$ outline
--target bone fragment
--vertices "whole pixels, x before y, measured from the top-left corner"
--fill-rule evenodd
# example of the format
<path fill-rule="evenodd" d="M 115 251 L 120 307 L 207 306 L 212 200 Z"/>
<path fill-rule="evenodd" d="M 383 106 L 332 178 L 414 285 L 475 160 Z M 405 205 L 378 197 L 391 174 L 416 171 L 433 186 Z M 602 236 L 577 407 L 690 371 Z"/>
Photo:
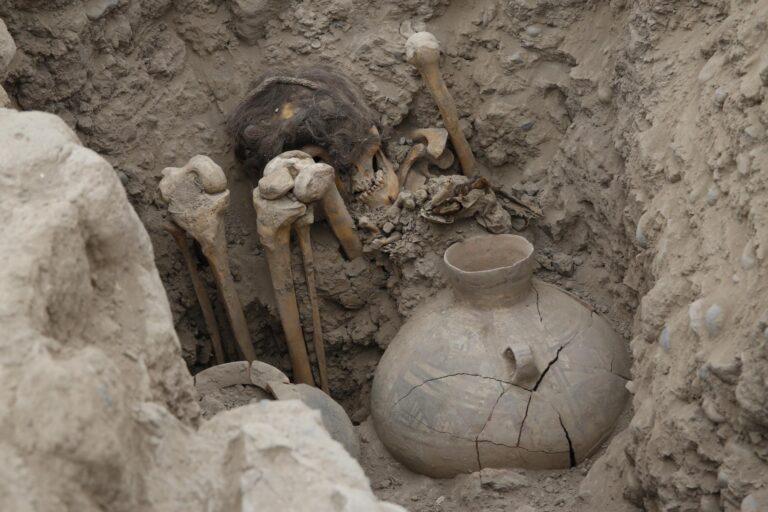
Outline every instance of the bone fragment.
<path fill-rule="evenodd" d="M 407 190 L 403 190 L 399 195 L 395 203 L 395 206 L 401 209 L 411 210 L 415 210 L 416 204 L 414 194 Z"/>
<path fill-rule="evenodd" d="M 241 304 L 229 269 L 223 216 L 229 201 L 229 192 L 226 187 L 226 178 L 221 168 L 206 156 L 199 155 L 192 158 L 183 168 L 164 168 L 160 188 L 161 196 L 168 203 L 171 216 L 177 224 L 198 241 L 204 254 L 209 261 L 213 273 L 237 342 L 242 354 L 249 362 L 255 359 L 255 352 L 251 342 Z"/>
<path fill-rule="evenodd" d="M 291 267 L 290 246 L 290 233 L 292 224 L 307 213 L 307 207 L 300 202 L 287 196 L 274 200 L 268 200 L 262 197 L 257 187 L 252 195 L 257 215 L 257 230 L 266 255 L 281 323 L 285 335 L 294 374 L 294 378 L 297 382 L 315 385 L 301 326 Z"/>
<path fill-rule="evenodd" d="M 411 147 L 411 148 L 402 162 L 398 170 L 398 179 L 401 188 L 405 186 L 409 173 L 413 165 L 418 159 L 423 157 L 427 153 L 427 148 L 424 144 L 418 143 Z"/>
<path fill-rule="evenodd" d="M 432 158 L 430 157 L 429 161 L 436 166 L 442 170 L 446 170 L 454 164 L 455 158 L 454 154 L 451 150 L 446 148 L 442 154 L 437 158 Z"/>
<path fill-rule="evenodd" d="M 297 220 L 294 226 L 302 255 L 307 286 L 308 293 L 311 305 L 313 329 L 313 343 L 318 365 L 318 371 L 321 389 L 327 394 L 330 394 L 328 383 L 326 358 L 320 317 L 319 304 L 316 287 L 313 252 L 311 244 L 310 229 L 313 217 L 305 215 L 305 216 Z"/>
<path fill-rule="evenodd" d="M 204 285 L 190 251 L 186 234 L 182 228 L 170 221 L 163 226 L 166 231 L 174 238 L 175 242 L 179 248 L 188 270 L 198 302 L 202 311 L 207 330 L 211 338 L 212 346 L 214 353 L 214 360 L 217 365 L 225 363 L 225 357 L 219 327 L 209 298 Z"/>
<path fill-rule="evenodd" d="M 402 234 L 398 231 L 392 233 L 389 237 L 383 238 L 379 238 L 372 241 L 370 245 L 374 249 L 380 249 L 385 246 L 389 244 L 397 241 L 402 238 Z"/>
<path fill-rule="evenodd" d="M 381 232 L 378 226 L 372 222 L 370 218 L 366 216 L 363 216 L 358 219 L 358 224 L 359 228 L 367 231 L 377 237 Z"/>
<path fill-rule="evenodd" d="M 426 142 L 426 150 L 428 155 L 433 159 L 437 159 L 443 154 L 446 149 L 446 145 L 448 138 L 448 131 L 443 128 L 423 128 L 412 130 L 408 136 L 415 141 L 424 139 Z"/>
<path fill-rule="evenodd" d="M 362 245 L 355 229 L 354 222 L 337 188 L 331 186 L 319 202 L 330 225 L 332 230 L 339 241 L 345 253 L 350 260 L 356 259 L 362 255 Z"/>
<path fill-rule="evenodd" d="M 287 166 L 266 176 L 259 180 L 258 186 L 261 196 L 267 199 L 276 199 L 281 197 L 288 193 L 294 186 L 294 179 Z"/>
<path fill-rule="evenodd" d="M 439 109 L 446 128 L 449 134 L 464 174 L 468 176 L 473 176 L 475 161 L 471 149 L 462 132 L 455 103 L 443 80 L 439 67 L 440 48 L 437 39 L 430 32 L 417 32 L 406 41 L 406 60 L 417 68 L 431 93 Z"/>
<path fill-rule="evenodd" d="M 334 170 L 330 165 L 323 163 L 313 163 L 313 164 L 302 167 L 294 183 L 293 193 L 298 200 L 306 204 L 313 203 L 321 199 L 328 191 L 331 187 L 335 186 L 335 175 Z"/>

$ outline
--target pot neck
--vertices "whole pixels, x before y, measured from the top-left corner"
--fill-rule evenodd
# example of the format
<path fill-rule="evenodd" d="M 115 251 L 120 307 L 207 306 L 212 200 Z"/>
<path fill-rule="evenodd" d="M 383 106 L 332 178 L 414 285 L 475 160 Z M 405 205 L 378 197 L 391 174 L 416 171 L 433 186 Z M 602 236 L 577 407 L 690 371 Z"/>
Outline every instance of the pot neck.
<path fill-rule="evenodd" d="M 515 235 L 482 235 L 467 239 L 450 247 L 444 255 L 446 277 L 457 300 L 481 307 L 504 307 L 524 299 L 532 291 L 533 257 L 533 246 L 525 238 Z"/>

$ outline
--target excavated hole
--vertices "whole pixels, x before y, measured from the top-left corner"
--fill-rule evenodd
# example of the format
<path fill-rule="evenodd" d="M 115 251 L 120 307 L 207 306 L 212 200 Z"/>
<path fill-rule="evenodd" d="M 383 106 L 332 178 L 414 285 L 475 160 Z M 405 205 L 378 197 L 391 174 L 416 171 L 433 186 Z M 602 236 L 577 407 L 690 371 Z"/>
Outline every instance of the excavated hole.
<path fill-rule="evenodd" d="M 167 290 L 184 358 L 194 374 L 213 364 L 208 332 L 177 250 L 159 225 L 165 213 L 156 198 L 156 177 L 164 165 L 180 165 L 196 151 L 212 155 L 227 173 L 231 195 L 226 221 L 230 264 L 258 358 L 290 374 L 290 362 L 271 294 L 271 285 L 257 233 L 252 201 L 253 182 L 236 163 L 222 128 L 227 109 L 247 90 L 254 76 L 226 75 L 226 68 L 240 69 L 239 62 L 253 62 L 253 70 L 265 65 L 260 48 L 305 48 L 270 32 L 265 44 L 233 46 L 218 54 L 209 39 L 219 25 L 201 16 L 181 15 L 171 8 L 161 26 L 207 24 L 204 31 L 188 26 L 190 34 L 199 34 L 205 52 L 194 51 L 195 44 L 184 42 L 190 57 L 179 63 L 180 70 L 163 73 L 160 89 L 153 89 L 151 79 L 134 89 L 131 104 L 152 106 L 151 115 L 140 109 L 127 123 L 141 128 L 139 139 L 146 145 L 132 150 L 121 135 L 123 122 L 113 122 L 114 104 L 94 96 L 86 111 L 71 113 L 84 144 L 110 154 L 132 201 L 151 234 L 160 273 Z M 414 476 L 389 458 L 376 438 L 368 413 L 372 375 L 386 347 L 412 309 L 446 285 L 439 271 L 444 250 L 452 243 L 485 231 L 471 218 L 446 226 L 432 226 L 413 214 L 404 237 L 407 247 L 399 250 L 373 251 L 357 262 L 346 260 L 327 225 L 318 219 L 312 231 L 332 396 L 344 407 L 364 441 L 362 464 L 379 495 L 419 510 L 485 510 L 505 502 L 528 503 L 547 485 L 571 502 L 583 475 L 579 471 L 517 472 L 529 481 L 515 496 L 491 490 L 484 475 L 482 488 L 469 487 L 461 477 L 449 481 L 429 480 Z M 553 209 L 543 213 L 554 218 L 574 216 L 554 225 L 543 219 L 520 233 L 536 245 L 537 277 L 569 289 L 593 306 L 611 314 L 611 325 L 627 336 L 635 297 L 615 298 L 603 283 L 621 283 L 634 255 L 631 242 L 595 213 L 597 198 L 575 199 L 567 212 L 547 195 L 558 188 L 527 166 L 536 156 L 542 169 L 547 169 L 557 156 L 556 143 L 566 138 L 566 129 L 580 113 L 570 106 L 572 92 L 549 88 L 544 102 L 532 86 L 532 105 L 510 114 L 483 111 L 499 99 L 514 105 L 526 101 L 503 96 L 489 88 L 478 94 L 477 70 L 459 66 L 451 70 L 450 88 L 461 92 L 461 112 L 475 132 L 471 142 L 478 160 L 498 187 L 525 193 Z M 356 55 L 339 67 L 352 67 L 368 93 L 378 90 L 379 75 L 371 75 L 370 68 L 392 70 L 395 80 L 382 89 L 388 96 L 377 97 L 378 114 L 395 129 L 385 149 L 397 153 L 408 128 L 433 123 L 439 116 L 425 91 L 407 95 L 412 103 L 398 101 L 403 92 L 416 89 L 418 77 L 411 68 L 401 68 L 397 37 L 385 32 L 381 40 L 393 44 L 382 50 L 356 33 L 354 47 L 339 45 L 342 55 Z M 518 247 L 487 246 L 449 257 L 449 263 L 464 272 L 479 272 L 514 266 L 529 255 Z M 205 259 L 197 248 L 193 249 L 215 311 L 229 360 L 238 359 L 232 332 Z M 490 20 L 502 16 L 493 2 L 463 3 L 453 1 L 444 19 L 436 12 L 435 29 L 466 19 Z M 300 256 L 294 242 L 293 273 L 307 348 L 315 363 L 308 302 Z M 381 23 L 353 23 L 374 32 L 425 18 L 423 11 L 405 10 Z M 488 65 L 485 59 L 474 59 L 478 49 L 484 57 L 488 39 L 469 37 L 460 60 L 468 66 Z M 548 73 L 561 73 L 563 84 L 575 59 L 554 52 L 545 59 Z M 242 405 L 259 396 L 233 388 L 225 391 L 227 405 Z M 367 215 L 383 226 L 392 212 L 374 212 L 353 203 L 353 216 Z M 493 69 L 499 81 L 498 92 L 519 87 L 507 70 Z M 300 62 L 333 59 L 319 37 L 320 50 L 315 54 L 303 52 Z M 567 343 L 560 346 L 531 389 L 536 392 Z M 589 152 L 575 171 L 597 169 L 604 174 L 604 162 L 592 162 Z M 495 444 L 481 437 L 482 429 L 474 438 L 478 467 L 483 467 L 480 446 Z M 501 48 L 519 47 L 508 28 L 501 32 Z M 212 87 L 209 75 L 221 75 L 232 87 Z M 548 140 L 546 149 L 524 140 L 530 129 L 538 140 Z M 561 420 L 572 467 L 576 462 L 571 440 Z M 538 320 L 545 321 L 538 290 L 534 287 Z M 142 62 L 125 75 L 147 77 Z M 514 384 L 498 380 L 501 389 L 496 404 Z M 374 50 L 369 58 L 359 59 L 358 49 Z M 175 103 L 163 98 L 166 90 L 174 90 Z M 467 505 L 461 495 L 474 493 L 476 500 Z M 148 31 L 157 22 L 137 20 Z M 511 126 L 496 126 L 498 119 L 508 119 Z M 438 35 L 447 38 L 454 29 L 442 30 Z M 510 358 L 512 376 L 518 361 Z M 199 115 L 193 114 L 208 105 L 211 109 Z M 105 110 L 105 118 L 89 114 Z M 575 187 L 567 176 L 565 189 Z M 366 16 L 374 17 L 374 10 L 366 8 Z M 526 419 L 533 394 L 524 409 Z M 453 56 L 444 64 L 453 68 Z M 120 112 L 126 105 L 115 100 Z M 559 178 L 552 164 L 553 181 Z M 495 412 L 489 410 L 486 425 Z M 472 17 L 460 9 L 473 10 Z"/>
<path fill-rule="evenodd" d="M 364 264 L 345 261 L 326 224 L 318 221 L 312 232 L 320 290 L 332 395 L 346 410 L 362 437 L 363 467 L 371 480 L 374 491 L 382 497 L 410 506 L 414 503 L 432 506 L 440 496 L 449 496 L 461 486 L 462 479 L 432 480 L 427 491 L 415 489 L 410 483 L 421 479 L 394 462 L 377 439 L 369 414 L 370 385 L 373 373 L 386 345 L 394 335 L 403 319 L 397 312 L 387 317 L 386 311 L 411 295 L 427 297 L 443 286 L 440 280 L 402 280 L 394 287 L 387 287 L 387 283 L 406 272 L 413 272 L 413 263 L 389 257 L 382 268 L 367 257 Z M 273 308 L 261 304 L 269 296 L 260 291 L 253 302 L 244 301 L 247 317 L 259 358 L 290 374 L 290 366 L 279 322 Z M 263 263 L 253 230 L 245 229 L 233 237 L 237 244 L 230 247 L 236 281 L 243 290 L 263 289 L 269 285 L 268 275 L 258 269 Z M 575 468 L 575 456 L 569 434 L 560 422 L 569 448 L 568 457 L 573 470 L 545 471 L 514 470 L 530 483 L 519 491 L 524 496 L 535 494 L 546 482 L 556 481 L 557 493 L 571 500 L 583 476 L 580 468 L 590 466 L 591 460 Z M 522 250 L 511 250 L 498 257 L 491 251 L 483 251 L 449 260 L 453 265 L 468 273 L 514 265 L 527 256 Z M 293 271 L 308 351 L 314 363 L 308 302 L 299 252 L 295 247 L 293 257 Z M 566 243 L 562 248 L 535 226 L 524 232 L 536 245 L 535 257 L 573 249 Z M 480 486 L 476 500 L 483 506 L 465 510 L 478 511 L 507 495 L 490 490 L 495 478 L 484 472 L 477 475 Z M 181 324 L 195 324 L 193 339 L 196 344 L 205 339 L 205 329 L 196 307 L 187 307 Z M 583 287 L 577 283 L 571 290 L 593 307 L 611 304 L 596 290 Z M 234 214 L 229 226 L 246 228 L 252 224 L 253 216 L 247 205 L 233 204 Z M 483 468 L 482 451 L 491 449 L 496 443 L 482 438 L 481 432 L 467 441 L 474 443 L 478 467 Z M 438 262 L 447 243 L 445 238 L 425 238 L 422 243 Z M 541 266 L 536 273 L 537 278 L 563 286 L 563 275 Z M 556 352 L 531 389 L 537 391 L 564 348 L 567 341 Z M 224 337 L 232 343 L 225 314 L 219 305 L 215 304 Z M 252 185 L 236 182 L 233 196 L 247 197 Z M 186 275 L 177 272 L 170 289 L 186 288 Z M 470 220 L 452 226 L 475 233 L 482 233 Z M 536 314 L 542 323 L 545 313 L 539 299 L 539 290 L 534 286 L 536 297 Z M 209 295 L 216 297 L 212 280 L 208 277 Z M 508 358 L 511 377 L 517 361 Z M 513 384 L 499 381 L 508 390 Z M 248 246 L 250 254 L 237 250 Z M 526 418 L 531 402 L 529 398 L 525 412 Z M 196 368 L 205 367 L 196 360 Z M 522 427 L 518 433 L 519 446 Z"/>
<path fill-rule="evenodd" d="M 225 169 L 231 193 L 226 235 L 232 271 L 258 358 L 290 374 L 290 365 L 256 230 L 251 182 L 234 160 L 232 139 L 225 132 L 226 117 L 268 67 L 325 65 L 348 74 L 359 85 L 387 140 L 384 149 L 395 163 L 408 152 L 410 129 L 445 124 L 419 73 L 405 59 L 405 39 L 416 30 L 433 31 L 441 45 L 440 66 L 482 175 L 492 181 L 497 194 L 508 193 L 538 203 L 544 214 L 521 233 L 535 244 L 536 277 L 572 292 L 598 311 L 627 340 L 636 336 L 635 403 L 642 407 L 641 436 L 634 431 L 579 496 L 585 472 L 603 452 L 570 470 L 508 474 L 440 481 L 414 476 L 385 456 L 368 419 L 371 378 L 387 345 L 412 309 L 445 285 L 439 271 L 444 250 L 451 243 L 483 231 L 473 219 L 425 229 L 414 214 L 398 248 L 368 253 L 362 263 L 345 261 L 327 228 L 319 222 L 313 231 L 332 394 L 345 408 L 364 440 L 362 463 L 377 494 L 415 511 L 444 512 L 494 510 L 550 512 L 635 509 L 621 495 L 650 510 L 730 510 L 761 497 L 765 484 L 765 432 L 752 424 L 764 420 L 761 344 L 768 334 L 760 305 L 765 302 L 765 139 L 766 123 L 765 2 L 607 2 L 459 0 L 388 1 L 356 0 L 142 0 L 10 0 L 0 2 L 0 66 L 0 102 L 10 107 L 58 114 L 84 145 L 108 159 L 149 234 L 186 365 L 193 374 L 213 364 L 210 339 L 179 251 L 162 227 L 168 214 L 158 198 L 157 183 L 164 166 L 179 166 L 197 153 L 211 156 Z M 151 489 L 138 476 L 150 461 L 135 459 L 112 472 L 74 470 L 68 465 L 94 460 L 102 443 L 67 436 L 65 427 L 50 431 L 65 440 L 27 438 L 46 425 L 16 426 L 9 420 L 11 478 L 31 452 L 48 443 L 56 453 L 76 446 L 85 456 L 68 457 L 60 478 L 39 478 L 42 457 L 29 470 L 35 494 L 59 485 L 68 494 L 59 500 L 54 490 L 40 503 L 144 504 Z M 151 379 L 128 385 L 152 388 L 153 400 L 180 396 L 174 414 L 189 410 L 182 376 L 168 369 L 177 341 L 167 335 L 169 349 L 157 360 L 138 360 Z M 717 338 L 687 329 L 689 303 L 717 297 L 727 317 Z M 70 304 L 49 304 L 53 338 L 72 337 L 93 324 L 124 341 L 111 322 L 81 321 Z M 203 258 L 198 258 L 230 360 L 239 358 L 227 318 Z M 499 259 L 481 251 L 456 264 L 469 273 L 514 263 L 523 256 L 511 250 Z M 32 290 L 49 288 L 67 254 L 46 260 Z M 301 266 L 293 264 L 303 326 L 311 324 Z M 358 205 L 353 214 L 401 229 L 392 211 L 376 213 Z M 213 488 L 190 473 L 189 501 Z M 539 390 L 552 377 L 561 346 L 532 388 Z M 136 313 L 132 297 L 108 312 L 116 319 Z M 131 359 L 135 348 L 112 342 L 107 352 Z M 0 178 L 2 192 L 16 190 L 14 169 Z M 130 262 L 124 264 L 141 266 L 147 281 L 157 280 L 150 261 Z M 64 356 L 93 337 L 50 348 Z M 711 362 L 727 376 L 703 382 Z M 551 314 L 535 287 L 539 320 Z M 93 280 L 94 291 L 113 286 L 109 275 Z M 477 459 L 492 444 L 474 436 Z M 164 329 L 156 317 L 135 331 Z M 25 442 L 17 465 L 14 435 Z M 560 422 L 574 462 L 572 436 Z M 19 299 L 37 312 L 36 297 Z M 629 410 L 616 427 L 618 432 L 629 423 Z M 20 394 L 15 405 L 37 403 Z M 311 331 L 306 329 L 307 348 L 312 356 Z M 337 507 L 350 506 L 339 491 Z M 57 190 L 56 177 L 40 173 Z M 22 355 L 34 361 L 40 349 Z M 109 413 L 121 424 L 125 414 Z M 12 229 L 6 243 L 17 243 Z"/>
<path fill-rule="evenodd" d="M 442 496 L 449 501 L 454 494 L 461 495 L 462 477 L 448 480 L 431 480 L 426 490 L 411 483 L 423 480 L 393 461 L 376 437 L 369 413 L 371 378 L 386 345 L 397 331 L 404 318 L 397 312 L 397 303 L 415 305 L 444 285 L 439 277 L 409 280 L 400 277 L 414 271 L 413 261 L 439 261 L 451 237 L 421 232 L 425 252 L 415 260 L 377 255 L 383 266 L 368 256 L 363 263 L 346 261 L 325 222 L 317 222 L 312 232 L 316 263 L 332 396 L 345 408 L 362 438 L 362 464 L 377 495 L 406 505 L 431 506 Z M 228 226 L 233 273 L 241 294 L 258 357 L 290 374 L 290 365 L 278 318 L 269 303 L 269 282 L 259 245 L 256 240 L 252 209 L 247 202 L 252 184 L 238 181 L 233 184 L 232 198 L 240 197 L 240 203 L 233 200 Z M 208 348 L 204 324 L 189 292 L 186 274 L 166 268 L 162 274 L 169 289 L 188 298 L 180 322 L 182 344 L 194 347 L 186 355 L 191 367 L 201 369 L 208 366 L 199 359 Z M 583 476 L 581 468 L 591 466 L 591 460 L 575 468 L 576 459 L 569 434 L 561 423 L 564 438 L 568 441 L 571 470 L 545 471 L 513 470 L 528 483 L 516 491 L 523 501 L 554 481 L 555 494 L 571 501 Z M 528 255 L 514 247 L 500 256 L 488 250 L 453 258 L 449 262 L 467 273 L 515 265 Z M 294 247 L 293 271 L 308 351 L 314 363 L 309 308 L 299 250 Z M 478 512 L 511 495 L 491 490 L 499 477 L 485 471 L 478 474 L 475 504 L 460 509 Z M 567 240 L 557 245 L 535 225 L 524 233 L 536 246 L 535 258 L 540 259 L 549 254 L 575 251 Z M 583 286 L 581 276 L 569 289 L 592 306 L 607 306 L 612 304 L 603 291 Z M 482 451 L 492 449 L 495 443 L 481 437 L 482 431 L 467 441 L 474 442 L 478 468 L 483 468 Z M 539 266 L 537 278 L 563 286 L 569 282 L 554 270 Z M 225 341 L 234 347 L 225 314 L 218 301 L 213 301 Z M 531 389 L 535 392 L 547 376 L 567 342 L 556 353 Z M 471 221 L 463 221 L 451 227 L 479 234 L 483 232 Z M 534 313 L 542 323 L 549 312 L 543 311 L 535 285 L 536 305 Z M 210 297 L 217 297 L 212 279 L 201 261 Z M 513 376 L 517 361 L 507 358 Z M 514 386 L 509 382 L 500 382 L 507 390 Z M 529 398 L 525 412 L 526 419 L 531 402 Z M 396 279 L 396 286 L 387 286 Z M 521 428 L 517 437 L 520 444 Z"/>

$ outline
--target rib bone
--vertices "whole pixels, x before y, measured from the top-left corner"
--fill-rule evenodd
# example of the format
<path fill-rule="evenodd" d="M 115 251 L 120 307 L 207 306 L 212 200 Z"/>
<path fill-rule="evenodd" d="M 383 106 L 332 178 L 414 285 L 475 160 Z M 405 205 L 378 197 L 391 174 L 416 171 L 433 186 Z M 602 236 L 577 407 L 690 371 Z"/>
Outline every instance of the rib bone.
<path fill-rule="evenodd" d="M 206 156 L 199 155 L 192 158 L 183 168 L 164 168 L 160 188 L 161 196 L 168 204 L 172 218 L 179 226 L 197 240 L 210 264 L 238 345 L 243 355 L 249 362 L 255 360 L 255 352 L 251 342 L 241 304 L 239 300 L 229 268 L 223 216 L 229 201 L 229 192 L 226 187 L 226 178 L 221 168 Z"/>
<path fill-rule="evenodd" d="M 436 37 L 428 32 L 417 32 L 406 41 L 406 60 L 417 68 L 431 93 L 438 107 L 458 157 L 464 174 L 468 176 L 473 176 L 475 160 L 470 147 L 460 128 L 457 110 L 455 103 L 443 80 L 439 67 L 440 48 Z"/>

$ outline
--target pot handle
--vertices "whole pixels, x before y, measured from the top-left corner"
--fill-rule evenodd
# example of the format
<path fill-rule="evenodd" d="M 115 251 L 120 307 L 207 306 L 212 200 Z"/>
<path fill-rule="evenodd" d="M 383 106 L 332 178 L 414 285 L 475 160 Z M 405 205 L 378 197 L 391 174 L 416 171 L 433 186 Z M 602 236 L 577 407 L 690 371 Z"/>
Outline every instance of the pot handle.
<path fill-rule="evenodd" d="M 523 388 L 530 389 L 535 385 L 539 378 L 541 373 L 537 367 L 534 360 L 533 353 L 529 345 L 524 343 L 516 343 L 507 347 L 504 351 L 504 355 L 511 364 L 512 368 L 510 382 Z"/>

